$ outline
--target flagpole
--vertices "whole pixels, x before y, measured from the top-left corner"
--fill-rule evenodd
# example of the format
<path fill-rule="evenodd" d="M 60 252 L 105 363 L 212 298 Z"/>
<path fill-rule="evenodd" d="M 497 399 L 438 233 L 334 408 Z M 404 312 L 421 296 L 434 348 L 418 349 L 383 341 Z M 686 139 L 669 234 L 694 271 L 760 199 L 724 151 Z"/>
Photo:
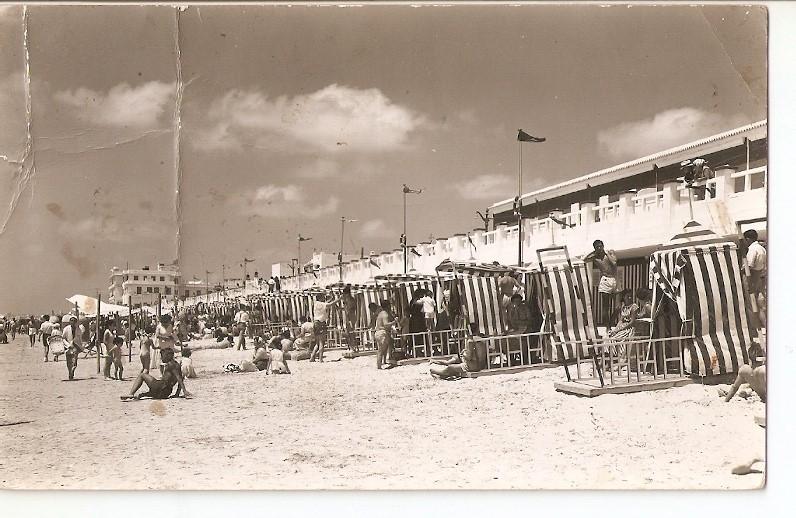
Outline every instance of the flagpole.
<path fill-rule="evenodd" d="M 522 207 L 522 142 L 518 139 L 517 146 L 518 144 L 518 183 L 517 206 L 518 239 L 518 266 L 523 266 L 523 247 L 522 224 L 521 205 Z"/>
<path fill-rule="evenodd" d="M 341 233 L 340 250 L 338 258 L 339 268 L 339 280 L 341 284 L 343 280 L 343 269 L 342 265 L 343 259 L 343 249 L 344 235 L 345 217 L 341 215 Z"/>
<path fill-rule="evenodd" d="M 299 234 L 297 241 L 297 248 L 298 248 L 297 252 L 298 270 L 298 278 L 297 282 L 298 290 L 301 291 L 301 269 L 302 271 L 301 264 L 301 235 Z"/>
<path fill-rule="evenodd" d="M 403 273 L 406 274 L 407 273 L 408 265 L 407 250 L 406 246 L 407 242 L 406 229 L 406 201 L 407 189 L 405 183 L 402 190 L 403 196 L 403 240 L 402 244 L 403 252 Z"/>

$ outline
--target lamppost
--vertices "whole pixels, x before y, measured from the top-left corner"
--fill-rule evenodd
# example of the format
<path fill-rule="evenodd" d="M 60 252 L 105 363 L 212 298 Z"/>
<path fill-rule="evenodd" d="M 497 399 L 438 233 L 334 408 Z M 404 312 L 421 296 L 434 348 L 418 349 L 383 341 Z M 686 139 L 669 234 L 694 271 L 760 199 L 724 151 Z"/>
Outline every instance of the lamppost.
<path fill-rule="evenodd" d="M 244 256 L 242 265 L 243 269 L 243 293 L 244 297 L 246 295 L 247 279 L 247 264 L 255 261 L 253 260 L 255 259 L 248 259 Z"/>
<path fill-rule="evenodd" d="M 305 238 L 299 234 L 297 240 L 297 244 L 298 248 L 297 253 L 297 265 L 299 270 L 298 277 L 298 289 L 301 290 L 301 243 L 304 241 L 308 241 L 313 238 Z"/>
<path fill-rule="evenodd" d="M 342 266 L 343 260 L 343 252 L 344 234 L 345 222 L 356 222 L 359 220 L 353 219 L 347 219 L 343 216 L 341 216 L 341 233 L 340 250 L 338 255 L 339 275 L 339 279 L 342 284 L 343 278 L 343 270 Z"/>
<path fill-rule="evenodd" d="M 209 274 L 213 272 L 211 272 L 206 270 L 205 274 L 206 274 L 206 295 L 205 299 L 207 304 L 209 301 L 209 295 L 210 287 L 209 278 Z"/>
<path fill-rule="evenodd" d="M 406 195 L 409 194 L 422 194 L 422 189 L 415 190 L 410 188 L 404 183 L 402 187 L 403 201 L 403 232 L 401 236 L 401 244 L 403 251 L 403 265 L 404 274 L 406 274 L 408 269 L 407 240 L 407 228 Z"/>

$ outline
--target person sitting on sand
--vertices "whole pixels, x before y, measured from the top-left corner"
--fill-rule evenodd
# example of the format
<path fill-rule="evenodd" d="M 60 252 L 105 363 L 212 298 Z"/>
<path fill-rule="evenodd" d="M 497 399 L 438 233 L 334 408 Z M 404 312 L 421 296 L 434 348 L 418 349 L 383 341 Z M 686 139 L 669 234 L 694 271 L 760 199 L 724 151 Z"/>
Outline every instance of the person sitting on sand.
<path fill-rule="evenodd" d="M 314 342 L 314 337 L 313 324 L 307 316 L 303 316 L 299 319 L 301 323 L 300 328 L 299 335 L 294 342 L 294 347 L 297 349 L 306 349 L 311 350 Z"/>
<path fill-rule="evenodd" d="M 255 345 L 256 348 L 254 353 L 252 362 L 258 371 L 267 371 L 271 358 L 271 356 L 266 348 L 262 342 Z"/>
<path fill-rule="evenodd" d="M 447 360 L 431 360 L 430 374 L 434 377 L 446 380 L 453 380 L 461 378 L 467 372 L 475 372 L 479 371 L 486 365 L 487 347 L 486 342 L 482 341 L 479 337 L 472 337 L 466 341 L 464 350 L 459 354 Z"/>
<path fill-rule="evenodd" d="M 375 326 L 374 339 L 377 350 L 376 361 L 377 370 L 381 370 L 382 363 L 386 361 L 390 350 L 392 349 L 392 327 L 397 324 L 397 318 L 392 314 L 390 300 L 382 300 L 381 305 L 381 310 L 376 319 Z"/>
<path fill-rule="evenodd" d="M 192 364 L 191 351 L 189 348 L 184 348 L 181 353 L 182 357 L 180 361 L 181 371 L 184 378 L 188 378 L 193 379 L 197 377 L 196 372 Z"/>
<path fill-rule="evenodd" d="M 738 392 L 742 385 L 747 384 L 760 398 L 763 403 L 766 403 L 766 395 L 767 383 L 766 368 L 764 364 L 758 360 L 758 354 L 763 351 L 758 344 L 754 344 L 749 350 L 751 365 L 745 364 L 740 367 L 735 381 L 729 391 L 719 389 L 719 393 L 728 403 Z"/>
<path fill-rule="evenodd" d="M 276 342 L 270 352 L 270 361 L 269 368 L 271 374 L 291 374 L 291 373 L 284 355 L 281 342 Z"/>
<path fill-rule="evenodd" d="M 154 399 L 168 399 L 171 395 L 175 385 L 177 385 L 177 389 L 174 396 L 179 397 L 181 390 L 186 399 L 192 395 L 185 386 L 180 366 L 174 359 L 174 350 L 169 348 L 161 349 L 161 359 L 163 362 L 163 374 L 160 380 L 147 373 L 140 373 L 135 380 L 129 394 L 120 397 L 124 400 L 139 399 L 143 397 L 150 397 Z M 138 395 L 135 393 L 140 389 L 143 384 L 147 385 L 148 391 Z"/>

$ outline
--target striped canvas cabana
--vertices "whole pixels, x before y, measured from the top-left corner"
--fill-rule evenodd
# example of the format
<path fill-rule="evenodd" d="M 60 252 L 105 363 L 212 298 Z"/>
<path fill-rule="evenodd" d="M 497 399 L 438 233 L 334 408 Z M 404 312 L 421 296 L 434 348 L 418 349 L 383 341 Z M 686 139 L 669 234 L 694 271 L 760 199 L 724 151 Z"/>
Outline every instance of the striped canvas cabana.
<path fill-rule="evenodd" d="M 496 336 L 505 333 L 505 325 L 501 303 L 501 299 L 498 285 L 497 276 L 472 276 L 460 278 L 459 294 L 468 322 L 476 325 L 479 333 L 485 336 Z"/>
<path fill-rule="evenodd" d="M 503 334 L 506 330 L 506 326 L 502 309 L 498 280 L 501 275 L 515 270 L 515 268 L 493 263 L 456 262 L 445 259 L 436 269 L 437 273 L 453 273 L 456 278 L 453 282 L 452 301 L 458 300 L 464 308 L 466 319 L 471 324 L 475 324 L 479 333 L 485 336 L 495 336 Z"/>
<path fill-rule="evenodd" d="M 651 255 L 649 267 L 650 273 L 650 286 L 653 290 L 653 307 L 657 307 L 661 297 L 666 297 L 676 308 L 676 315 L 693 330 L 694 340 L 686 346 L 684 356 L 685 370 L 693 375 L 712 375 L 736 372 L 740 366 L 749 362 L 748 349 L 756 332 L 750 327 L 748 300 L 742 281 L 741 263 L 737 247 L 733 242 L 711 240 L 705 244 L 695 244 L 676 236 L 678 240 L 673 244 Z M 655 325 L 655 332 L 666 332 L 661 326 Z"/>
<path fill-rule="evenodd" d="M 577 346 L 577 356 L 584 358 L 588 357 L 589 346 L 588 342 L 594 340 L 596 334 L 591 299 L 591 285 L 589 271 L 584 263 L 563 264 L 545 268 L 541 271 L 530 272 L 526 274 L 526 285 L 530 286 L 546 317 L 546 328 L 553 333 L 554 339 L 562 343 L 563 359 L 556 347 L 552 350 L 553 359 L 557 361 L 575 359 Z"/>
<path fill-rule="evenodd" d="M 374 286 L 365 286 L 357 292 L 356 297 L 359 309 L 359 327 L 365 328 L 370 326 L 371 319 L 374 317 L 369 308 L 369 304 L 373 303 L 380 305 L 382 300 L 388 299 L 390 295 L 388 289 L 384 287 Z"/>

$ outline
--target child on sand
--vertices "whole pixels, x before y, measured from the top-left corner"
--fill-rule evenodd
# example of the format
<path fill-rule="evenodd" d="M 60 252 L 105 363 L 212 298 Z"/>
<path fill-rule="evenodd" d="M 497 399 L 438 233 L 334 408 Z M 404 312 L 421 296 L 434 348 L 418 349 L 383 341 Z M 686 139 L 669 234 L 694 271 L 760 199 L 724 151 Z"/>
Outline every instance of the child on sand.
<path fill-rule="evenodd" d="M 192 364 L 191 349 L 186 348 L 181 353 L 182 357 L 180 361 L 181 371 L 184 378 L 188 378 L 192 379 L 197 377 L 195 370 Z"/>
<path fill-rule="evenodd" d="M 284 355 L 281 342 L 275 342 L 270 352 L 270 373 L 273 374 L 292 374 L 291 373 Z"/>
<path fill-rule="evenodd" d="M 122 346 L 124 343 L 124 337 L 121 336 L 117 336 L 113 339 L 112 360 L 114 368 L 114 379 L 122 381 L 123 379 L 122 350 Z"/>
<path fill-rule="evenodd" d="M 142 365 L 142 372 L 149 374 L 151 358 L 151 351 L 154 346 L 151 336 L 153 333 L 151 326 L 146 328 L 145 333 L 141 339 L 140 344 L 140 352 L 139 354 Z"/>

